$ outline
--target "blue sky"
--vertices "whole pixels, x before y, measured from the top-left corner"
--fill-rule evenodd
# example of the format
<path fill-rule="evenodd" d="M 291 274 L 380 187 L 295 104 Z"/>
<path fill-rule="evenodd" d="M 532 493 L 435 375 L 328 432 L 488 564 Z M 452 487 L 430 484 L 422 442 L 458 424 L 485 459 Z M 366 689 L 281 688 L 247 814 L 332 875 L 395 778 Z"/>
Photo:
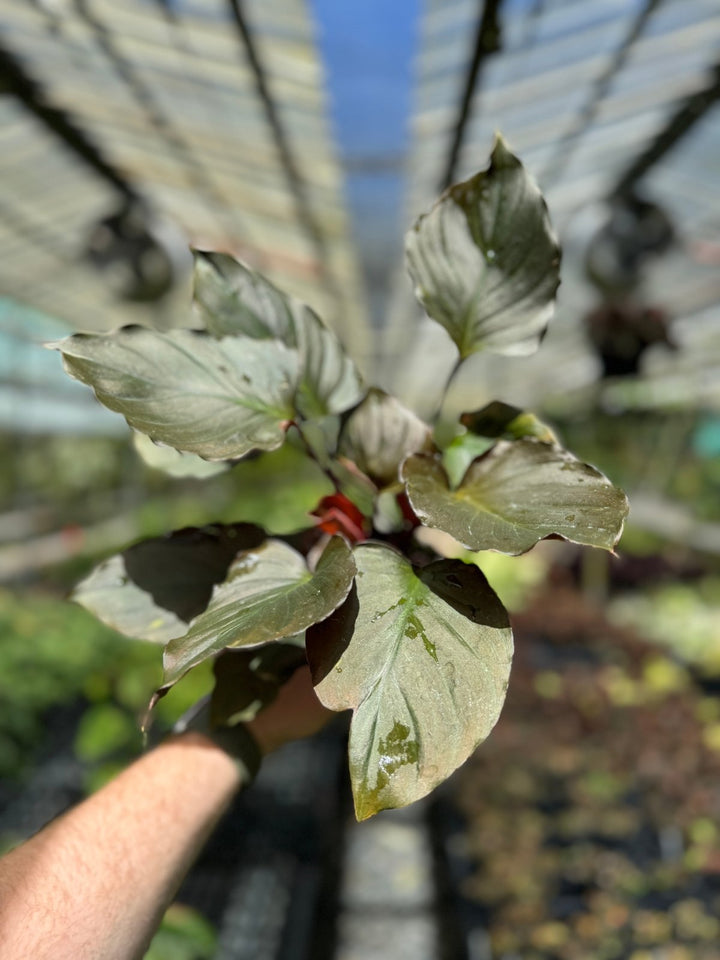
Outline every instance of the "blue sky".
<path fill-rule="evenodd" d="M 398 254 L 405 225 L 402 221 L 404 182 L 402 167 L 396 164 L 385 167 L 377 161 L 401 159 L 409 146 L 409 123 L 420 0 L 366 0 L 362 3 L 339 0 L 310 0 L 318 24 L 319 42 L 330 93 L 333 128 L 340 155 L 348 169 L 346 176 L 346 196 L 353 220 L 353 231 L 362 249 L 378 269 L 387 262 L 388 255 Z M 373 173 L 356 170 L 360 159 L 373 161 Z"/>
<path fill-rule="evenodd" d="M 344 154 L 361 154 L 399 151 L 407 146 L 407 123 L 410 107 L 413 61 L 420 0 L 366 0 L 362 4 L 330 0 L 310 0 L 319 28 L 319 39 L 332 98 L 335 130 Z"/>

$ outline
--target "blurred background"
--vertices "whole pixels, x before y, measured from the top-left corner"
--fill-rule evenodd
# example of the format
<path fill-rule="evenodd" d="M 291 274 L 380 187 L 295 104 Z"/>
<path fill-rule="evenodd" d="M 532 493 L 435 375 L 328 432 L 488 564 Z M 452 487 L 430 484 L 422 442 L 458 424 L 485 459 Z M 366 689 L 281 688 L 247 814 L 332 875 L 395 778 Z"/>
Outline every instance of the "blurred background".
<path fill-rule="evenodd" d="M 132 541 L 185 525 L 263 517 L 270 531 L 297 526 L 325 489 L 290 449 L 213 476 L 167 475 L 138 456 L 125 423 L 62 373 L 60 358 L 39 345 L 74 330 L 105 331 L 130 322 L 165 328 L 190 324 L 190 245 L 239 255 L 316 308 L 350 350 L 369 380 L 397 393 L 422 414 L 433 409 L 454 357 L 445 332 L 422 319 L 402 263 L 403 233 L 445 186 L 485 166 L 497 130 L 540 183 L 564 249 L 558 311 L 540 351 L 531 358 L 472 358 L 447 404 L 458 411 L 495 399 L 530 407 L 552 423 L 568 447 L 627 489 L 632 513 L 616 558 L 548 542 L 518 561 L 495 556 L 478 560 L 513 613 L 518 651 L 505 713 L 486 746 L 430 801 L 357 827 L 350 819 L 339 734 L 297 747 L 274 760 L 211 845 L 169 913 L 148 957 L 154 960 L 194 958 L 492 960 L 517 958 L 683 960 L 717 957 L 720 929 L 720 236 L 720 10 L 713 0 L 245 0 L 3 0 L 0 21 L 0 842 L 5 849 L 113 774 L 142 748 L 136 720 L 159 678 L 159 650 L 120 639 L 63 598 L 95 561 Z M 209 682 L 201 670 L 161 703 L 161 731 Z M 277 461 L 292 474 L 301 496 L 284 503 Z"/>

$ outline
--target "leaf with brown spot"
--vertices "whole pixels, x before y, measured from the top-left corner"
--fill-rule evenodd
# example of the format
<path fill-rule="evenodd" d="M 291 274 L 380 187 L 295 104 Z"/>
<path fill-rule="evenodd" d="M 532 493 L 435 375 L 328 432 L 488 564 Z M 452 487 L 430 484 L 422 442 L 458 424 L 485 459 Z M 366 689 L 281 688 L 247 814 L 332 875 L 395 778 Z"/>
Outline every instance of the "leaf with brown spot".
<path fill-rule="evenodd" d="M 453 772 L 487 736 L 499 717 L 507 688 L 513 648 L 511 631 L 506 611 L 477 567 L 453 560 L 436 561 L 417 572 L 402 555 L 382 543 L 366 543 L 353 550 L 358 571 L 355 585 L 346 602 L 330 618 L 308 630 L 306 644 L 317 695 L 332 710 L 353 709 L 349 751 L 356 815 L 360 821 L 384 809 L 406 805 L 426 795 Z"/>
<path fill-rule="evenodd" d="M 471 550 L 492 550 L 513 555 L 523 554 L 543 538 L 556 536 L 578 543 L 612 550 L 618 542 L 628 510 L 627 496 L 595 468 L 578 460 L 562 448 L 532 439 L 501 441 L 471 463 L 458 486 L 452 490 L 442 464 L 435 458 L 419 455 L 408 458 L 402 469 L 409 501 L 422 523 L 445 531 Z"/>

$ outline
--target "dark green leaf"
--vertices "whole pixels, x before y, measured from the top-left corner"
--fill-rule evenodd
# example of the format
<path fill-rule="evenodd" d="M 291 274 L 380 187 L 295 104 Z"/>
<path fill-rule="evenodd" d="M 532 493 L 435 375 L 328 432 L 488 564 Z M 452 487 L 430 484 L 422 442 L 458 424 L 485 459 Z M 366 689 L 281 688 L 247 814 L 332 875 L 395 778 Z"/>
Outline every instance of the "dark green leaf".
<path fill-rule="evenodd" d="M 519 439 L 532 437 L 547 443 L 557 443 L 557 438 L 549 427 L 533 414 L 500 401 L 494 401 L 479 410 L 463 413 L 459 421 L 472 433 L 488 438 Z"/>
<path fill-rule="evenodd" d="M 320 558 L 314 573 L 310 572 L 302 555 L 282 541 L 270 539 L 256 549 L 245 551 L 235 559 L 224 582 L 216 588 L 207 610 L 195 618 L 186 634 L 169 642 L 164 653 L 164 689 L 173 684 L 188 670 L 227 647 L 256 647 L 268 642 L 296 635 L 330 614 L 346 597 L 356 571 L 350 548 L 341 537 L 333 537 Z"/>
<path fill-rule="evenodd" d="M 162 644 L 185 633 L 188 622 L 207 608 L 214 586 L 224 580 L 231 562 L 240 551 L 260 547 L 266 536 L 260 528 L 250 524 L 181 529 L 167 536 L 143 541 L 104 561 L 74 589 L 72 599 L 94 614 L 102 622 L 128 636 Z"/>
<path fill-rule="evenodd" d="M 512 654 L 512 636 L 506 612 L 479 569 L 455 560 L 435 561 L 417 572 L 401 554 L 382 544 L 368 543 L 354 548 L 358 571 L 356 585 L 345 604 L 323 623 L 308 630 L 307 647 L 317 693 L 323 704 L 334 710 L 354 709 L 350 738 L 350 766 L 357 818 L 362 820 L 383 809 L 405 805 L 426 795 L 453 772 L 488 735 L 499 715 L 507 687 Z"/>
<path fill-rule="evenodd" d="M 406 238 L 406 262 L 418 297 L 430 317 L 446 328 L 464 358 L 482 349 L 509 355 L 525 355 L 535 351 L 553 313 L 555 296 L 559 281 L 560 250 L 550 224 L 542 195 L 519 161 L 498 136 L 488 170 L 448 189 L 428 214 L 421 216 Z"/>
<path fill-rule="evenodd" d="M 84 712 L 78 726 L 74 741 L 74 752 L 79 759 L 86 763 L 92 763 L 131 746 L 136 750 L 139 745 L 140 736 L 137 725 L 132 716 L 111 703 L 101 703 L 91 707 Z"/>
<path fill-rule="evenodd" d="M 162 333 L 138 327 L 127 327 L 109 335 L 76 335 L 49 346 L 62 351 L 66 370 L 71 376 L 93 387 L 99 400 L 107 407 L 121 413 L 132 427 L 169 446 L 213 460 L 239 458 L 255 448 L 273 450 L 283 443 L 286 425 L 295 415 L 294 402 L 298 376 L 298 354 L 279 343 L 230 337 L 220 341 L 199 331 L 178 330 Z"/>
<path fill-rule="evenodd" d="M 363 402 L 349 417 L 340 438 L 340 451 L 382 488 L 398 482 L 400 465 L 409 453 L 432 450 L 431 432 L 429 427 L 395 398 L 378 389 L 371 389 Z"/>
<path fill-rule="evenodd" d="M 207 329 L 216 336 L 243 335 L 257 339 L 278 339 L 288 347 L 297 349 L 300 359 L 301 376 L 298 385 L 297 408 L 303 416 L 312 417 L 341 412 L 355 405 L 364 393 L 358 372 L 336 337 L 307 305 L 282 292 L 263 276 L 229 256 L 220 254 L 197 254 L 195 264 L 195 300 Z"/>
<path fill-rule="evenodd" d="M 214 661 L 213 670 L 216 678 L 211 700 L 210 716 L 212 725 L 222 725 L 248 721 L 254 717 L 258 711 L 274 700 L 280 687 L 299 666 L 306 663 L 303 634 L 300 634 L 297 643 L 281 642 L 270 643 L 263 647 L 250 649 L 226 650 Z"/>
<path fill-rule="evenodd" d="M 513 555 L 524 553 L 543 537 L 558 536 L 574 542 L 612 550 L 620 537 L 628 509 L 626 496 L 597 470 L 575 458 L 562 448 L 532 439 L 501 441 L 471 464 L 458 487 L 451 490 L 443 466 L 431 456 L 415 455 L 405 462 L 403 472 L 409 498 L 415 512 L 425 525 L 444 530 L 471 550 L 492 550 Z"/>

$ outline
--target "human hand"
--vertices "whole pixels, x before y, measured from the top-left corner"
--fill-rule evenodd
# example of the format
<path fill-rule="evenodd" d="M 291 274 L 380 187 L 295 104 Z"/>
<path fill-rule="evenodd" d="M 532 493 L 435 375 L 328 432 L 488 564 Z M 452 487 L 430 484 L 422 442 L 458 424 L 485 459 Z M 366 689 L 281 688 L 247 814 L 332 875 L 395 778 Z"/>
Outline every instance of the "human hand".
<path fill-rule="evenodd" d="M 278 682 L 271 700 L 250 720 L 242 722 L 213 723 L 211 717 L 211 696 L 204 697 L 175 724 L 174 734 L 199 734 L 214 743 L 237 762 L 243 782 L 247 785 L 253 781 L 259 769 L 262 757 L 289 742 L 314 734 L 328 721 L 333 713 L 321 705 L 314 692 L 309 667 L 301 666 L 284 682 Z"/>
<path fill-rule="evenodd" d="M 288 742 L 313 735 L 325 725 L 333 714 L 320 703 L 314 691 L 309 668 L 303 665 L 280 687 L 276 698 L 250 721 L 246 725 L 254 737 L 263 755 L 271 752 Z"/>

